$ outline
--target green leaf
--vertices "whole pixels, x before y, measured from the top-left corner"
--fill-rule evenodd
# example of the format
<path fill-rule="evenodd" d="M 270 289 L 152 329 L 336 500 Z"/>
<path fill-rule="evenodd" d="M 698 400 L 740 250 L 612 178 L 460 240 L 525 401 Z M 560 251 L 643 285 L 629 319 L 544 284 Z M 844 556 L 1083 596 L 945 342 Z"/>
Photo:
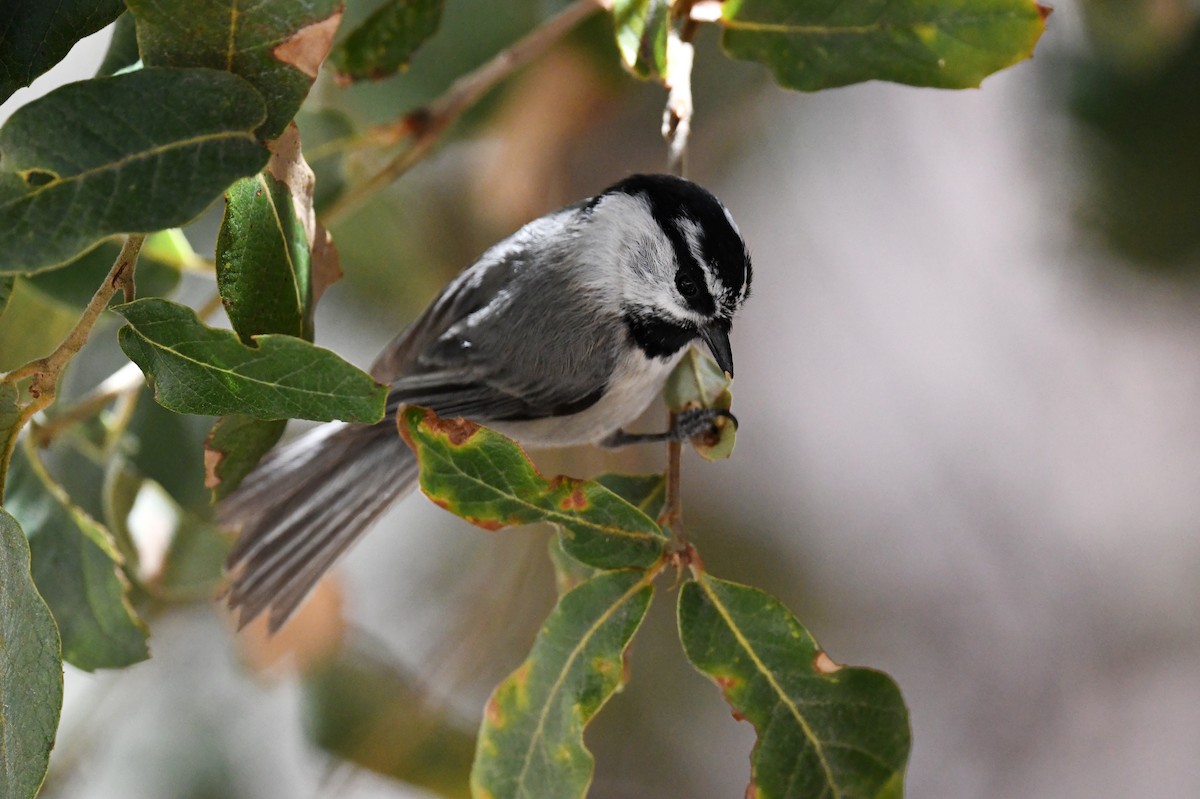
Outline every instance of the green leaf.
<path fill-rule="evenodd" d="M 63 490 L 37 461 L 33 461 L 22 447 L 14 453 L 9 476 L 5 507 L 21 524 L 28 536 L 32 557 L 32 573 L 35 584 L 51 610 L 61 632 L 63 658 L 75 666 L 88 671 L 126 666 L 147 659 L 146 630 L 128 602 L 128 585 L 119 567 L 121 559 L 107 530 L 72 503 Z"/>
<path fill-rule="evenodd" d="M 148 232 L 181 225 L 202 212 L 234 179 L 259 171 L 269 154 L 252 134 L 265 114 L 260 94 L 238 77 L 210 70 L 145 69 L 121 75 L 69 84 L 15 111 L 0 132 L 0 273 L 36 271 L 61 264 L 112 233 Z"/>
<path fill-rule="evenodd" d="M 210 0 L 201 4 L 184 0 L 126 0 L 137 22 L 137 35 L 144 63 L 151 66 L 204 67 L 235 73 L 250 82 L 266 98 L 267 118 L 256 131 L 261 139 L 272 139 L 280 135 L 303 102 L 331 43 L 341 17 L 341 0 L 274 0 L 249 4 L 241 0 Z"/>
<path fill-rule="evenodd" d="M 388 0 L 333 49 L 330 57 L 340 78 L 352 80 L 375 80 L 391 76 L 406 68 L 416 50 L 438 30 L 446 0 Z"/>
<path fill-rule="evenodd" d="M 595 482 L 607 489 L 652 519 L 657 519 L 662 512 L 665 502 L 665 478 L 662 474 L 644 475 L 631 475 L 615 473 L 605 473 L 595 478 Z M 550 558 L 555 571 L 557 593 L 560 596 L 595 575 L 599 571 L 594 567 L 583 563 L 571 556 L 563 546 L 563 536 L 551 537 L 548 545 Z"/>
<path fill-rule="evenodd" d="M 597 574 L 600 570 L 580 562 L 567 553 L 563 546 L 563 538 L 557 535 L 548 538 L 548 552 L 555 574 L 556 593 L 560 597 Z"/>
<path fill-rule="evenodd" d="M 185 234 L 178 227 L 152 233 L 145 241 L 140 252 L 139 261 L 139 275 L 141 265 L 146 259 L 169 266 L 178 271 L 196 271 L 211 275 L 211 269 L 195 252 Z"/>
<path fill-rule="evenodd" d="M 15 280 L 15 276 L 9 275 L 0 275 L 0 316 L 2 316 L 7 306 L 12 294 Z"/>
<path fill-rule="evenodd" d="M 585 797 L 595 762 L 583 742 L 583 729 L 608 699 L 623 686 L 625 675 L 624 653 L 647 611 L 653 592 L 647 575 L 634 572 L 606 572 L 593 577 L 564 595 L 543 626 L 526 661 L 497 687 L 486 705 L 471 776 L 472 795 L 500 799 L 531 799 Z"/>
<path fill-rule="evenodd" d="M 669 376 L 664 391 L 664 396 L 669 408 L 674 412 L 691 408 L 716 408 L 729 411 L 732 404 L 732 397 L 729 391 L 730 381 L 713 361 L 691 348 Z M 693 438 L 691 443 L 700 455 L 711 461 L 730 457 L 736 442 L 736 427 L 726 418 L 717 418 L 714 429 Z"/>
<path fill-rule="evenodd" d="M 235 184 L 230 190 L 216 246 L 216 273 L 219 292 L 234 330 L 244 343 L 253 344 L 253 336 L 271 333 L 289 334 L 312 341 L 314 294 L 312 241 L 317 234 L 313 202 L 314 173 L 302 156 L 298 128 L 293 124 L 273 144 L 271 161 L 261 174 Z M 278 441 L 287 423 L 283 420 L 260 420 L 241 415 L 220 418 L 205 442 L 206 486 L 213 490 L 214 500 L 228 495 Z"/>
<path fill-rule="evenodd" d="M 661 80 L 667 73 L 667 45 L 670 26 L 670 0 L 615 0 L 611 6 L 618 48 L 625 66 L 640 78 Z"/>
<path fill-rule="evenodd" d="M 132 14 L 125 12 L 117 18 L 113 28 L 113 32 L 109 47 L 97 72 L 97 76 L 109 76 L 133 66 L 140 60 L 140 56 L 137 43 L 135 22 Z"/>
<path fill-rule="evenodd" d="M 47 355 L 61 342 L 79 319 L 80 310 L 56 300 L 33 285 L 25 278 L 17 277 L 13 285 L 13 290 L 8 305 L 0 319 L 0 371 L 8 371 L 20 366 L 35 358 Z"/>
<path fill-rule="evenodd" d="M 128 458 L 139 473 L 163 486 L 173 499 L 189 511 L 205 513 L 211 510 L 211 492 L 204 486 L 205 474 L 203 458 L 190 454 L 203 452 L 203 443 L 216 420 L 209 416 L 175 413 L 154 402 L 152 390 L 148 388 L 138 393 L 134 411 L 125 429 L 122 444 Z M 180 453 L 189 453 L 189 457 L 180 457 Z"/>
<path fill-rule="evenodd" d="M 4 101 L 16 90 L 27 85 L 61 60 L 80 39 L 98 31 L 116 19 L 124 9 L 123 0 L 59 0 L 52 2 L 37 0 L 6 0 L 0 7 L 0 102 Z"/>
<path fill-rule="evenodd" d="M 31 580 L 29 543 L 16 520 L 0 507 L 0 699 L 0 786 L 6 799 L 31 799 L 38 794 L 46 772 L 50 751 L 54 744 L 63 696 L 63 677 L 58 630 L 48 608 Z"/>
<path fill-rule="evenodd" d="M 278 442 L 286 427 L 286 420 L 262 420 L 243 415 L 223 416 L 217 421 L 205 442 L 206 486 L 211 489 L 214 502 L 220 500 L 232 492 L 253 469 L 265 454 Z"/>
<path fill-rule="evenodd" d="M 661 557 L 667 539 L 654 521 L 597 482 L 561 476 L 548 480 L 539 473 L 517 444 L 495 432 L 465 420 L 441 420 L 429 410 L 409 406 L 402 411 L 399 431 L 418 455 L 421 488 L 436 504 L 484 529 L 497 530 L 507 526 L 547 521 L 560 526 L 565 550 L 574 558 L 597 568 L 649 567 Z"/>
<path fill-rule="evenodd" d="M 156 598 L 167 601 L 192 601 L 211 598 L 222 579 L 224 562 L 232 548 L 233 540 L 220 527 L 185 510 L 154 480 L 142 479 L 124 520 L 133 539 L 139 542 L 139 576 L 145 589 Z"/>
<path fill-rule="evenodd" d="M 718 683 L 737 718 L 750 721 L 759 736 L 751 757 L 751 785 L 746 794 L 761 799 L 820 797 L 872 797 L 899 796 L 910 745 L 909 719 L 898 688 L 886 674 L 868 669 L 839 667 L 821 651 L 812 637 L 778 600 L 756 589 L 701 574 L 683 586 L 678 605 L 680 635 L 690 662 Z"/>
<path fill-rule="evenodd" d="M 233 184 L 226 196 L 227 203 L 216 245 L 216 269 L 218 289 L 233 327 L 244 343 L 249 343 L 254 336 L 266 333 L 280 333 L 311 340 L 312 333 L 308 311 L 311 296 L 310 252 L 303 224 L 297 218 L 288 186 L 266 171 Z"/>
<path fill-rule="evenodd" d="M 978 86 L 985 77 L 1029 57 L 1044 29 L 1047 10 L 1032 0 L 900 0 L 884 3 L 861 0 L 833 3 L 814 0 L 729 0 L 721 4 L 724 50 L 732 57 L 760 62 L 770 67 L 780 85 L 809 92 L 871 80 L 885 80 L 918 86 L 965 88 Z"/>
<path fill-rule="evenodd" d="M 156 596 L 167 601 L 186 602 L 210 600 L 224 579 L 224 567 L 235 541 L 219 526 L 187 512 L 175 506 L 178 512 L 170 543 L 161 570 L 149 587 Z"/>
<path fill-rule="evenodd" d="M 303 418 L 324 421 L 338 419 L 368 424 L 382 419 L 388 389 L 376 383 L 366 374 L 331 352 L 297 338 L 274 334 L 256 336 L 254 348 L 241 343 L 233 332 L 204 326 L 190 308 L 153 297 L 113 308 L 131 323 L 118 332 L 121 348 L 146 374 L 159 404 L 178 413 L 222 415 L 241 413 L 263 419 Z"/>
<path fill-rule="evenodd" d="M 352 641 L 337 656 L 306 675 L 304 686 L 305 725 L 309 738 L 322 749 L 355 764 L 420 787 L 446 799 L 467 799 L 469 794 L 465 776 L 470 768 L 475 746 L 474 732 L 463 729 L 436 699 L 432 703 L 427 686 L 376 649 Z"/>
<path fill-rule="evenodd" d="M 19 403 L 19 393 L 15 384 L 8 382 L 0 382 L 0 505 L 3 501 L 9 464 L 20 430 L 19 424 L 22 409 Z"/>
<path fill-rule="evenodd" d="M 22 279 L 48 297 L 74 310 L 77 318 L 106 278 L 121 250 L 121 244 L 108 238 L 89 251 L 60 267 L 36 273 Z M 138 261 L 135 278 L 138 296 L 162 296 L 171 293 L 179 283 L 180 275 L 178 267 L 157 257 L 154 250 L 147 254 L 144 247 Z M 160 234 L 147 238 L 148 242 Z"/>
<path fill-rule="evenodd" d="M 595 481 L 653 519 L 657 519 L 663 510 L 666 497 L 666 482 L 663 474 L 640 475 L 632 475 L 616 473 L 605 473 L 595 478 Z"/>

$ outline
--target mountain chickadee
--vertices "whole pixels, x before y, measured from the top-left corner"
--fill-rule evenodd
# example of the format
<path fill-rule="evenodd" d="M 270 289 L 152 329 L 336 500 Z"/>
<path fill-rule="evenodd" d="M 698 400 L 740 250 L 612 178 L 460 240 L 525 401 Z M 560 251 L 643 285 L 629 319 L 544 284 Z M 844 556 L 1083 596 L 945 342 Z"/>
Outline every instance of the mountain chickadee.
<path fill-rule="evenodd" d="M 614 446 L 640 441 L 684 438 L 709 428 L 717 412 L 693 414 L 666 434 L 626 434 L 621 427 L 636 419 L 660 392 L 665 379 L 693 341 L 702 339 L 723 371 L 734 372 L 729 336 L 733 316 L 749 294 L 751 258 L 731 215 L 710 192 L 686 180 L 666 175 L 634 175 L 594 197 L 537 219 L 491 248 L 447 286 L 418 319 L 387 346 L 372 366 L 373 377 L 391 384 L 385 420 L 372 425 L 327 424 L 270 453 L 217 510 L 222 523 L 240 530 L 240 538 L 228 561 L 233 575 L 226 598 L 239 613 L 239 628 L 269 608 L 269 629 L 279 628 L 338 557 L 390 505 L 414 487 L 418 472 L 416 458 L 396 432 L 395 413 L 404 404 L 424 405 L 443 417 L 463 417 L 480 422 L 533 448 L 591 443 Z"/>

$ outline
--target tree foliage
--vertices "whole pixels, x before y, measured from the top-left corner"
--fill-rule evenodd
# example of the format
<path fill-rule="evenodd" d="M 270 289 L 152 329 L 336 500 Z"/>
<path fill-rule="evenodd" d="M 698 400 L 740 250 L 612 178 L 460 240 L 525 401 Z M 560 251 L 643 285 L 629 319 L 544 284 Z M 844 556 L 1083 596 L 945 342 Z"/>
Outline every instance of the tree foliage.
<path fill-rule="evenodd" d="M 406 147 L 373 179 L 346 180 L 325 148 L 313 161 L 328 178 L 315 185 L 294 122 L 327 55 L 341 84 L 399 74 L 441 24 L 445 0 L 387 0 L 343 31 L 339 0 L 293 0 L 245 5 L 232 0 L 68 0 L 10 0 L 0 12 L 0 100 L 48 69 L 81 38 L 116 20 L 112 48 L 99 76 L 61 87 L 15 111 L 0 132 L 0 368 L 11 370 L 0 381 L 0 628 L 0 746 L 4 797 L 32 797 L 42 783 L 61 705 L 63 660 L 85 670 L 124 667 L 147 657 L 144 603 L 195 599 L 217 582 L 227 542 L 189 482 L 154 458 L 163 447 L 203 461 L 214 497 L 230 492 L 279 438 L 287 418 L 373 422 L 383 417 L 386 387 L 313 341 L 313 304 L 339 273 L 337 252 L 317 210 L 333 218 L 398 176 L 428 152 L 445 129 L 498 80 L 598 8 L 580 0 L 529 34 L 525 43 L 456 82 L 445 97 L 366 137 L 368 147 Z M 495 690 L 483 711 L 470 773 L 471 794 L 481 797 L 584 797 L 595 766 L 583 738 L 587 724 L 628 678 L 629 647 L 665 574 L 690 574 L 679 589 L 678 629 L 685 653 L 760 736 L 751 757 L 748 794 L 760 797 L 899 796 L 909 747 L 908 717 L 895 683 L 877 671 L 836 666 L 782 603 L 756 589 L 715 578 L 682 536 L 663 476 L 543 477 L 516 444 L 485 428 L 411 407 L 398 415 L 398 432 L 419 455 L 421 488 L 437 504 L 487 530 L 544 521 L 555 531 L 551 549 L 561 592 L 527 658 Z M 621 0 L 611 3 L 614 53 L 637 78 L 677 80 L 676 41 L 689 46 L 699 25 L 716 25 L 729 56 L 761 63 L 786 87 L 809 91 L 871 80 L 950 88 L 967 87 L 1031 54 L 1047 12 L 1031 0 L 906 0 L 897 3 L 730 0 L 726 3 Z M 120 373 L 71 406 L 57 401 L 61 374 L 91 336 L 109 333 L 120 317 L 119 346 L 143 374 L 153 396 Z M 721 371 L 692 353 L 666 388 L 669 407 L 731 407 L 732 397 Z M 152 565 L 128 528 L 133 505 L 152 493 L 170 518 L 168 543 Z M 331 682 L 315 681 L 317 741 L 334 750 L 330 722 L 372 715 Z M 209 324 L 205 314 L 170 298 L 184 271 L 208 276 L 233 330 Z M 212 259 L 195 254 L 178 230 L 223 196 L 225 209 Z M 446 776 L 418 757 L 389 772 L 455 795 Z M 735 429 L 729 424 L 692 443 L 710 460 L 732 455 Z M 95 496 L 75 495 L 55 465 L 65 458 L 73 478 L 92 474 Z M 467 734 L 432 736 L 465 763 Z M 353 139 L 353 130 L 328 117 L 326 143 Z M 118 290 L 126 301 L 106 311 Z"/>

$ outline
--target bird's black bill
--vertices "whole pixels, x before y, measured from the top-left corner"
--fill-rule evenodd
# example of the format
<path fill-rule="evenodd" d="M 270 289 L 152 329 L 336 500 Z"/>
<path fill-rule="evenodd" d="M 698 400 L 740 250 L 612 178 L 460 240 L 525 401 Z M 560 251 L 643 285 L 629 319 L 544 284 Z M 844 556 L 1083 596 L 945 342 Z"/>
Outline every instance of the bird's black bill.
<path fill-rule="evenodd" d="M 700 335 L 707 345 L 717 364 L 731 379 L 733 375 L 733 359 L 728 330 L 718 325 L 711 325 L 700 330 Z"/>

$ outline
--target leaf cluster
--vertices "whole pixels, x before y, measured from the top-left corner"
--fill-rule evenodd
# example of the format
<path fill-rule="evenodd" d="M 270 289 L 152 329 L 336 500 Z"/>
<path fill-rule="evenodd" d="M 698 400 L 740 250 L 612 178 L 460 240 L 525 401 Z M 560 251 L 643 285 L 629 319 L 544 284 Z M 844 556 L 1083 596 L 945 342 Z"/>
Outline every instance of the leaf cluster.
<path fill-rule="evenodd" d="M 434 502 L 478 526 L 489 530 L 536 521 L 550 522 L 558 530 L 551 547 L 562 593 L 524 662 L 495 689 L 484 710 L 471 775 L 473 796 L 583 797 L 591 782 L 594 763 L 583 742 L 584 727 L 629 677 L 628 650 L 653 598 L 655 579 L 674 566 L 692 571 L 679 591 L 678 631 L 689 660 L 719 686 L 737 716 L 753 724 L 760 738 L 751 757 L 751 796 L 900 796 L 909 744 L 907 714 L 896 685 L 883 673 L 833 664 L 783 604 L 756 589 L 712 577 L 693 548 L 678 549 L 654 518 L 664 502 L 664 477 L 610 475 L 594 480 L 542 477 L 516 444 L 487 429 L 462 420 L 443 420 L 422 408 L 408 408 L 399 415 L 400 432 L 419 455 L 421 488 Z M 683 374 L 696 372 L 685 362 Z"/>

